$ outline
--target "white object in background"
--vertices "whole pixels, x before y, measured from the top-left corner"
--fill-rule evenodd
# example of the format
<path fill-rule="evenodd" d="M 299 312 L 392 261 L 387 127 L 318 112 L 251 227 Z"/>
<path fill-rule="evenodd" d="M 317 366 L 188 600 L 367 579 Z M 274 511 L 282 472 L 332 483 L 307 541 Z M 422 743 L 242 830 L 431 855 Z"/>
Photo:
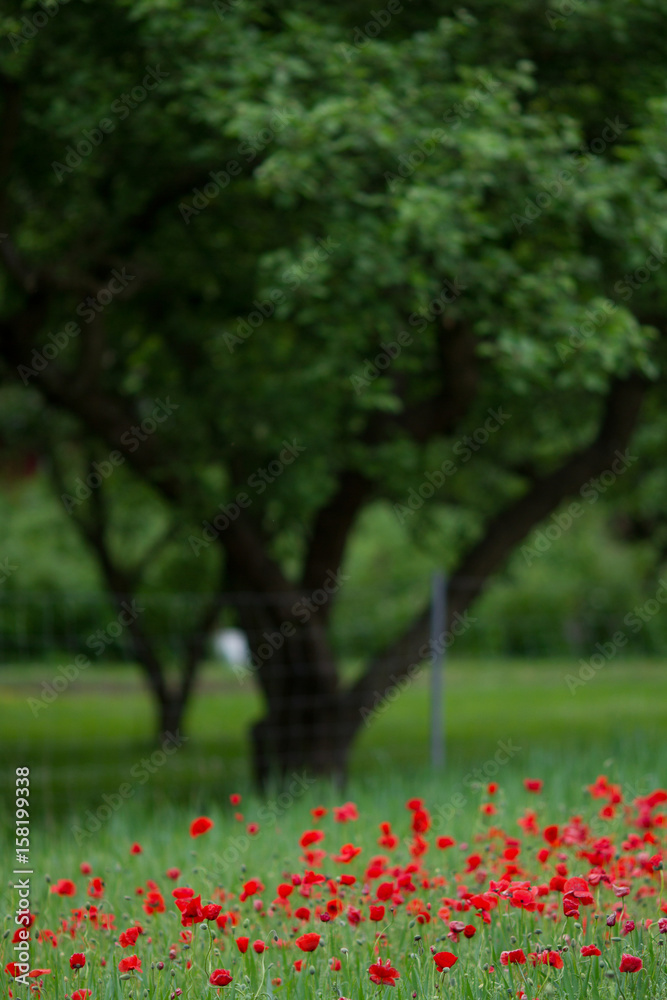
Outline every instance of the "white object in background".
<path fill-rule="evenodd" d="M 213 643 L 215 654 L 225 660 L 232 668 L 247 664 L 250 659 L 250 652 L 245 632 L 235 628 L 226 628 L 215 633 Z"/>

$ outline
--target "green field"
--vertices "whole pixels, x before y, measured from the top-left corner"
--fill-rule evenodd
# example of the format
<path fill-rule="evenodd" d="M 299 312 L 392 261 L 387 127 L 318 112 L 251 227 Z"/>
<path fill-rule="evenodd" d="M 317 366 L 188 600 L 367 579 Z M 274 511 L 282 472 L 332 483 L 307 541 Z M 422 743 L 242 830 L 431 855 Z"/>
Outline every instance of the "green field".
<path fill-rule="evenodd" d="M 564 679 L 579 668 L 573 661 L 454 661 L 447 666 L 445 703 L 447 764 L 442 780 L 453 781 L 493 757 L 499 741 L 510 740 L 521 749 L 506 768 L 524 773 L 558 761 L 564 776 L 578 775 L 581 755 L 600 769 L 609 758 L 636 777 L 660 771 L 667 761 L 664 736 L 667 731 L 667 671 L 660 662 L 635 660 L 610 663 L 572 693 Z M 86 808 L 127 779 L 131 771 L 152 749 L 152 707 L 138 672 L 128 667 L 95 667 L 34 717 L 27 699 L 40 696 L 40 682 L 55 675 L 56 664 L 51 667 L 6 667 L 1 674 L 0 705 L 3 720 L 2 765 L 5 771 L 23 763 L 31 766 L 35 813 L 48 824 L 72 810 Z M 190 740 L 136 791 L 136 799 L 157 805 L 167 802 L 203 806 L 250 784 L 246 737 L 248 725 L 261 712 L 258 697 L 251 687 L 242 687 L 218 666 L 206 666 L 183 727 Z M 361 732 L 351 757 L 351 788 L 372 787 L 392 774 L 396 780 L 418 774 L 429 780 L 429 695 L 427 675 L 423 675 Z"/>

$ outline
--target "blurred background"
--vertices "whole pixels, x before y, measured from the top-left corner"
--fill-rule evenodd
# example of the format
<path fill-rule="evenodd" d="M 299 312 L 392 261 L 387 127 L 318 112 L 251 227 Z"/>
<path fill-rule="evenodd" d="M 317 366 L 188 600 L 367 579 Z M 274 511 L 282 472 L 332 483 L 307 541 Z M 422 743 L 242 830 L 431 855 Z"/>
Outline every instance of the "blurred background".
<path fill-rule="evenodd" d="M 354 4 L 157 0 L 25 0 L 0 12 L 0 694 L 3 768 L 30 765 L 37 814 L 47 823 L 94 805 L 125 782 L 150 803 L 203 801 L 251 783 L 263 789 L 305 770 L 336 782 L 378 782 L 386 772 L 456 774 L 492 757 L 500 740 L 522 740 L 534 756 L 595 751 L 600 762 L 633 753 L 658 762 L 667 715 L 667 508 L 664 308 L 667 301 L 666 3 L 618 0 L 391 3 L 368 11 Z"/>

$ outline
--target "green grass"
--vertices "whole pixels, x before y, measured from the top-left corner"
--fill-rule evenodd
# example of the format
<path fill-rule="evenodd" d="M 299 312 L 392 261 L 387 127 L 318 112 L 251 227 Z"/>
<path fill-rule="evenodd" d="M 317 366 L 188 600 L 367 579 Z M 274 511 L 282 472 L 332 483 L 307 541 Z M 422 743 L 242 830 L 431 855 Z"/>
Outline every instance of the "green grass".
<path fill-rule="evenodd" d="M 568 874 L 585 875 L 592 865 L 579 856 L 580 843 L 559 847 L 542 866 L 535 852 L 546 844 L 542 836 L 524 835 L 516 821 L 529 808 L 536 811 L 540 828 L 555 822 L 561 830 L 573 813 L 587 822 L 586 848 L 605 835 L 617 848 L 607 866 L 614 882 L 624 880 L 615 864 L 620 855 L 637 859 L 641 850 L 622 847 L 636 813 L 604 821 L 596 815 L 603 802 L 591 799 L 583 786 L 597 777 L 600 747 L 593 745 L 577 752 L 517 758 L 498 769 L 497 815 L 486 818 L 479 803 L 492 800 L 485 788 L 453 768 L 442 778 L 420 771 L 384 769 L 382 780 L 356 782 L 344 796 L 316 782 L 264 800 L 244 792 L 239 823 L 225 795 L 207 799 L 204 811 L 215 822 L 212 830 L 196 840 L 189 837 L 189 823 L 198 813 L 179 802 L 166 800 L 158 811 L 153 798 L 136 795 L 89 820 L 76 808 L 50 833 L 35 824 L 31 836 L 31 911 L 37 914 L 36 929 L 60 930 L 62 920 L 74 933 L 60 934 L 56 945 L 31 943 L 31 967 L 52 969 L 44 979 L 44 997 L 64 998 L 78 987 L 92 989 L 92 1000 L 132 1000 L 139 997 L 172 998 L 177 988 L 187 1000 L 216 996 L 207 980 L 212 969 L 228 969 L 234 978 L 219 994 L 228 1000 L 265 996 L 294 1000 L 388 995 L 403 1000 L 448 996 L 458 1000 L 494 1000 L 515 995 L 525 985 L 529 997 L 608 1000 L 618 996 L 662 1000 L 667 994 L 664 951 L 655 921 L 660 915 L 660 872 L 646 873 L 634 859 L 625 872 L 633 890 L 626 907 L 638 926 L 627 938 L 608 930 L 605 920 L 618 900 L 608 886 L 596 891 L 596 908 L 582 909 L 583 920 L 564 918 L 560 892 L 553 890 L 540 898 L 553 908 L 554 920 L 500 903 L 487 927 L 475 908 L 457 912 L 458 885 L 481 893 L 506 869 L 502 854 L 508 835 L 522 841 L 516 879 L 547 887 L 557 864 L 565 862 Z M 343 891 L 343 902 L 359 908 L 366 919 L 355 928 L 343 914 L 325 924 L 315 914 L 333 896 L 325 883 L 310 899 L 294 894 L 294 906 L 309 905 L 312 915 L 306 924 L 269 905 L 280 884 L 312 867 L 332 877 L 351 872 L 358 884 Z M 410 816 L 404 802 L 411 796 L 422 796 L 433 823 L 425 835 L 429 848 L 393 916 L 388 906 L 382 923 L 371 924 L 369 907 L 381 882 L 394 880 L 410 862 Z M 170 891 L 174 885 L 191 887 L 204 903 L 217 901 L 238 923 L 224 932 L 200 924 L 190 945 L 179 936 L 183 929 Z M 610 778 L 623 785 L 627 801 L 656 787 L 664 770 L 665 752 L 653 759 L 650 771 L 637 771 L 638 758 L 629 752 L 604 763 Z M 353 796 L 360 818 L 341 826 L 330 813 L 320 822 L 327 856 L 320 865 L 303 857 L 298 838 L 315 823 L 309 810 L 316 805 L 334 806 Z M 115 915 L 113 932 L 83 922 L 75 928 L 71 912 L 99 902 L 88 897 L 79 865 L 85 860 L 106 885 L 100 912 Z M 501 965 L 500 952 L 515 949 L 533 952 L 540 946 L 560 952 L 564 968 Z M 387 936 L 379 955 L 389 957 L 401 976 L 390 993 L 370 983 L 368 968 L 377 961 L 375 931 Z M 149 878 L 155 881 L 164 897 L 166 912 L 148 917 L 141 907 Z M 261 913 L 238 897 L 245 880 L 258 877 L 266 888 Z M 14 933 L 15 892 L 5 881 L 0 896 L 6 929 Z M 142 975 L 120 980 L 118 961 L 134 953 L 142 959 Z M 459 960 L 442 984 L 431 955 L 451 951 Z M 379 822 L 390 821 L 400 841 L 394 850 L 378 847 Z M 475 937 L 454 942 L 446 936 L 453 918 L 476 927 Z M 313 954 L 299 952 L 294 940 L 305 931 L 320 934 L 323 943 Z M 233 939 L 244 936 L 267 943 L 267 953 L 241 955 Z M 118 933 L 137 922 L 145 929 L 135 946 L 124 949 L 118 945 Z M 643 972 L 621 975 L 618 966 L 624 952 L 643 958 Z M 363 876 L 371 858 L 382 853 L 392 858 L 381 877 Z M 348 866 L 330 859 L 347 842 L 363 848 Z M 521 781 L 526 772 L 545 781 L 542 795 L 529 795 Z M 75 896 L 65 898 L 49 891 L 60 878 L 75 881 Z M 406 905 L 417 898 L 429 909 L 430 922 L 421 924 Z M 77 951 L 86 954 L 86 967 L 76 975 L 69 970 L 69 957 Z M 602 958 L 585 960 L 578 954 L 582 943 L 598 944 Z M 0 970 L 13 958 L 10 935 L 0 943 Z M 466 859 L 475 852 L 482 858 L 480 881 L 467 869 Z M 437 849 L 436 836 L 451 836 L 457 844 L 445 852 Z M 26 996 L 0 971 L 0 984 Z M 164 875 L 174 865 L 182 871 L 176 883 Z M 473 765 L 483 769 L 492 759 L 479 756 Z M 252 838 L 245 831 L 249 821 L 260 827 Z M 129 852 L 135 840 L 143 847 L 140 855 Z M 298 957 L 306 960 L 300 973 L 292 965 Z M 342 962 L 339 972 L 329 968 L 333 957 Z M 643 897 L 639 889 L 651 888 L 657 895 Z M 492 826 L 506 831 L 500 838 L 491 833 Z M 652 929 L 641 924 L 648 916 L 654 921 Z M 653 843 L 646 854 L 661 850 Z"/>

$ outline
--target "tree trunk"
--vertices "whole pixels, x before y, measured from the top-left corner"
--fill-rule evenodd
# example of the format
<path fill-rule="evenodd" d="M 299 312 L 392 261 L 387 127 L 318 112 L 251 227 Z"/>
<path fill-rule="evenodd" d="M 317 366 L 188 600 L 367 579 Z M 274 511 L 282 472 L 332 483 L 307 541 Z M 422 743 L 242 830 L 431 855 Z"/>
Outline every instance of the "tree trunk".
<path fill-rule="evenodd" d="M 294 613 L 297 604 L 283 598 L 268 607 L 259 600 L 254 606 L 239 608 L 241 623 L 247 635 L 252 656 L 253 674 L 264 696 L 266 714 L 253 725 L 251 732 L 254 778 L 263 790 L 273 780 L 283 783 L 297 772 L 330 776 L 341 785 L 345 777 L 350 740 L 345 740 L 340 710 L 340 699 L 336 664 L 326 638 L 325 622 L 318 619 L 317 609 L 304 623 L 303 605 Z"/>
<path fill-rule="evenodd" d="M 176 736 L 180 730 L 186 705 L 186 700 L 179 691 L 167 691 L 157 699 L 157 740 L 160 745 L 170 737 Z"/>

